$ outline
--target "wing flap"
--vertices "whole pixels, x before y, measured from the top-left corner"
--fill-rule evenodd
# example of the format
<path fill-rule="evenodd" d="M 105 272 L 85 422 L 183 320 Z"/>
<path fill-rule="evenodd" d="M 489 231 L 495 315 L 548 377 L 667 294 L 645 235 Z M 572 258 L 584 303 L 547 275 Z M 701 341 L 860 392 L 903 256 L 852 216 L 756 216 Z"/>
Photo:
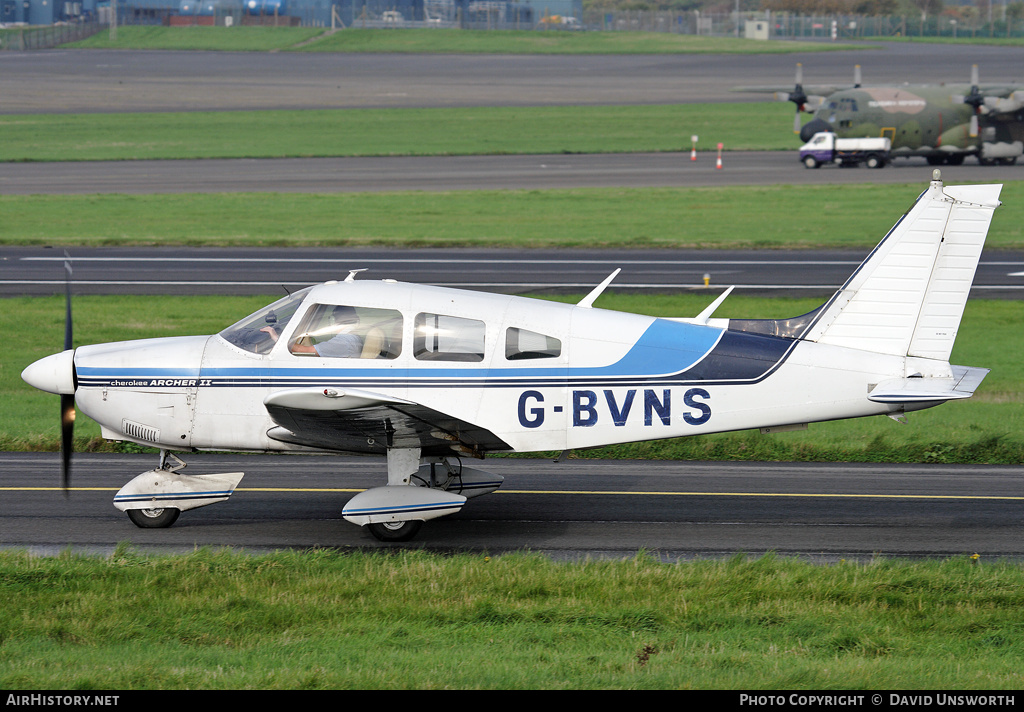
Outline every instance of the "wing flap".
<path fill-rule="evenodd" d="M 366 391 L 344 390 L 344 396 L 324 394 L 330 390 L 313 388 L 282 391 L 266 397 L 264 404 L 271 418 L 279 426 L 268 431 L 268 437 L 275 440 L 319 449 L 380 455 L 392 448 L 420 448 L 424 456 L 465 455 L 480 457 L 486 451 L 511 450 L 510 446 L 487 429 L 416 403 Z"/>

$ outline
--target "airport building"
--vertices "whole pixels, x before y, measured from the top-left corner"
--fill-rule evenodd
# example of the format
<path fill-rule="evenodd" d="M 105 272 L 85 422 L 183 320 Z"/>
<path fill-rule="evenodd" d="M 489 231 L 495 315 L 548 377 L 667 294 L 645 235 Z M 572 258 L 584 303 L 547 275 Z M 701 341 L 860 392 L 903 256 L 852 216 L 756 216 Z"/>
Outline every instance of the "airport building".
<path fill-rule="evenodd" d="M 50 25 L 54 23 L 81 20 L 109 21 L 112 7 L 116 7 L 118 24 L 211 25 L 230 25 L 268 24 L 332 27 L 409 27 L 422 26 L 505 29 L 516 27 L 525 29 L 540 26 L 573 29 L 582 12 L 582 0 L 114 0 L 0 0 L 0 24 Z"/>

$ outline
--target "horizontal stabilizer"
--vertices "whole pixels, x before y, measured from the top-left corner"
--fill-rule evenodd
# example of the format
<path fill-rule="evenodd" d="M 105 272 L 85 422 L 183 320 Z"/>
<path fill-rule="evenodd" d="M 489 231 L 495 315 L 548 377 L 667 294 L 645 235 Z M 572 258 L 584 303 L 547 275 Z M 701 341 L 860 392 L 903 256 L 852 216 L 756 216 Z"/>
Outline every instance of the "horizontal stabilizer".
<path fill-rule="evenodd" d="M 989 369 L 958 366 L 952 366 L 952 378 L 912 378 L 896 379 L 878 384 L 869 394 L 869 400 L 882 403 L 933 403 L 937 404 L 945 401 L 970 398 L 988 373 Z"/>

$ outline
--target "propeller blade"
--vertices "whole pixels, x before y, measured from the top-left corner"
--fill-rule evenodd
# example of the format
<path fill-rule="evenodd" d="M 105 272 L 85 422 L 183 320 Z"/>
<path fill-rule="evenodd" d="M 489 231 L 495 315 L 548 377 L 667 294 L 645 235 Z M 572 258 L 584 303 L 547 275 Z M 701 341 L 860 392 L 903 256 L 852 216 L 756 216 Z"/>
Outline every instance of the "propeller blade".
<path fill-rule="evenodd" d="M 65 258 L 64 267 L 65 271 L 66 293 L 66 308 L 65 323 L 64 350 L 70 350 L 73 346 L 71 296 L 71 282 L 72 274 L 71 259 L 69 254 L 66 250 L 64 253 Z"/>
<path fill-rule="evenodd" d="M 76 415 L 75 406 L 75 399 L 73 394 L 61 394 L 61 478 L 62 488 L 67 497 L 70 483 L 71 465 L 71 457 L 73 449 L 73 439 L 74 423 Z M 65 251 L 64 270 L 65 268 L 66 304 L 64 346 L 65 351 L 73 349 L 73 328 L 72 321 L 71 288 L 72 269 L 70 255 Z M 73 379 L 76 388 L 78 379 Z"/>
<path fill-rule="evenodd" d="M 73 439 L 74 423 L 76 415 L 74 395 L 61 395 L 61 485 L 66 497 L 67 495 L 70 484 L 71 466 L 71 457 L 73 449 Z"/>
<path fill-rule="evenodd" d="M 861 65 L 857 64 L 854 68 L 854 88 L 859 88 L 862 82 L 861 71 Z"/>
<path fill-rule="evenodd" d="M 805 110 L 805 106 L 807 98 L 802 86 L 803 72 L 802 63 L 797 63 L 796 67 L 795 86 L 793 92 L 788 95 L 788 100 L 795 104 L 796 110 L 794 120 L 794 133 L 800 133 L 801 124 L 800 113 Z"/>
<path fill-rule="evenodd" d="M 971 106 L 973 110 L 970 120 L 970 125 L 969 132 L 971 137 L 978 136 L 979 125 L 978 116 L 980 114 L 985 103 L 985 98 L 982 94 L 978 85 L 978 64 L 972 65 L 971 76 L 971 86 L 968 94 L 961 100 L 965 103 Z"/>

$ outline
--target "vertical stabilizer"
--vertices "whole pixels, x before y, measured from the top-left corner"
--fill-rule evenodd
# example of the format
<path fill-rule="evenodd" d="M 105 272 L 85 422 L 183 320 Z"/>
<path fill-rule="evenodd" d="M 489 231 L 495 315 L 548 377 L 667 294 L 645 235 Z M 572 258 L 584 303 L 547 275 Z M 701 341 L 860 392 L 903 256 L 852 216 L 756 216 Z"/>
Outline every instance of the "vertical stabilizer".
<path fill-rule="evenodd" d="M 1000 185 L 957 186 L 945 187 L 937 176 L 915 204 L 891 230 L 823 310 L 820 317 L 804 338 L 814 341 L 892 355 L 906 355 L 947 361 L 954 342 L 994 210 L 999 204 Z"/>

